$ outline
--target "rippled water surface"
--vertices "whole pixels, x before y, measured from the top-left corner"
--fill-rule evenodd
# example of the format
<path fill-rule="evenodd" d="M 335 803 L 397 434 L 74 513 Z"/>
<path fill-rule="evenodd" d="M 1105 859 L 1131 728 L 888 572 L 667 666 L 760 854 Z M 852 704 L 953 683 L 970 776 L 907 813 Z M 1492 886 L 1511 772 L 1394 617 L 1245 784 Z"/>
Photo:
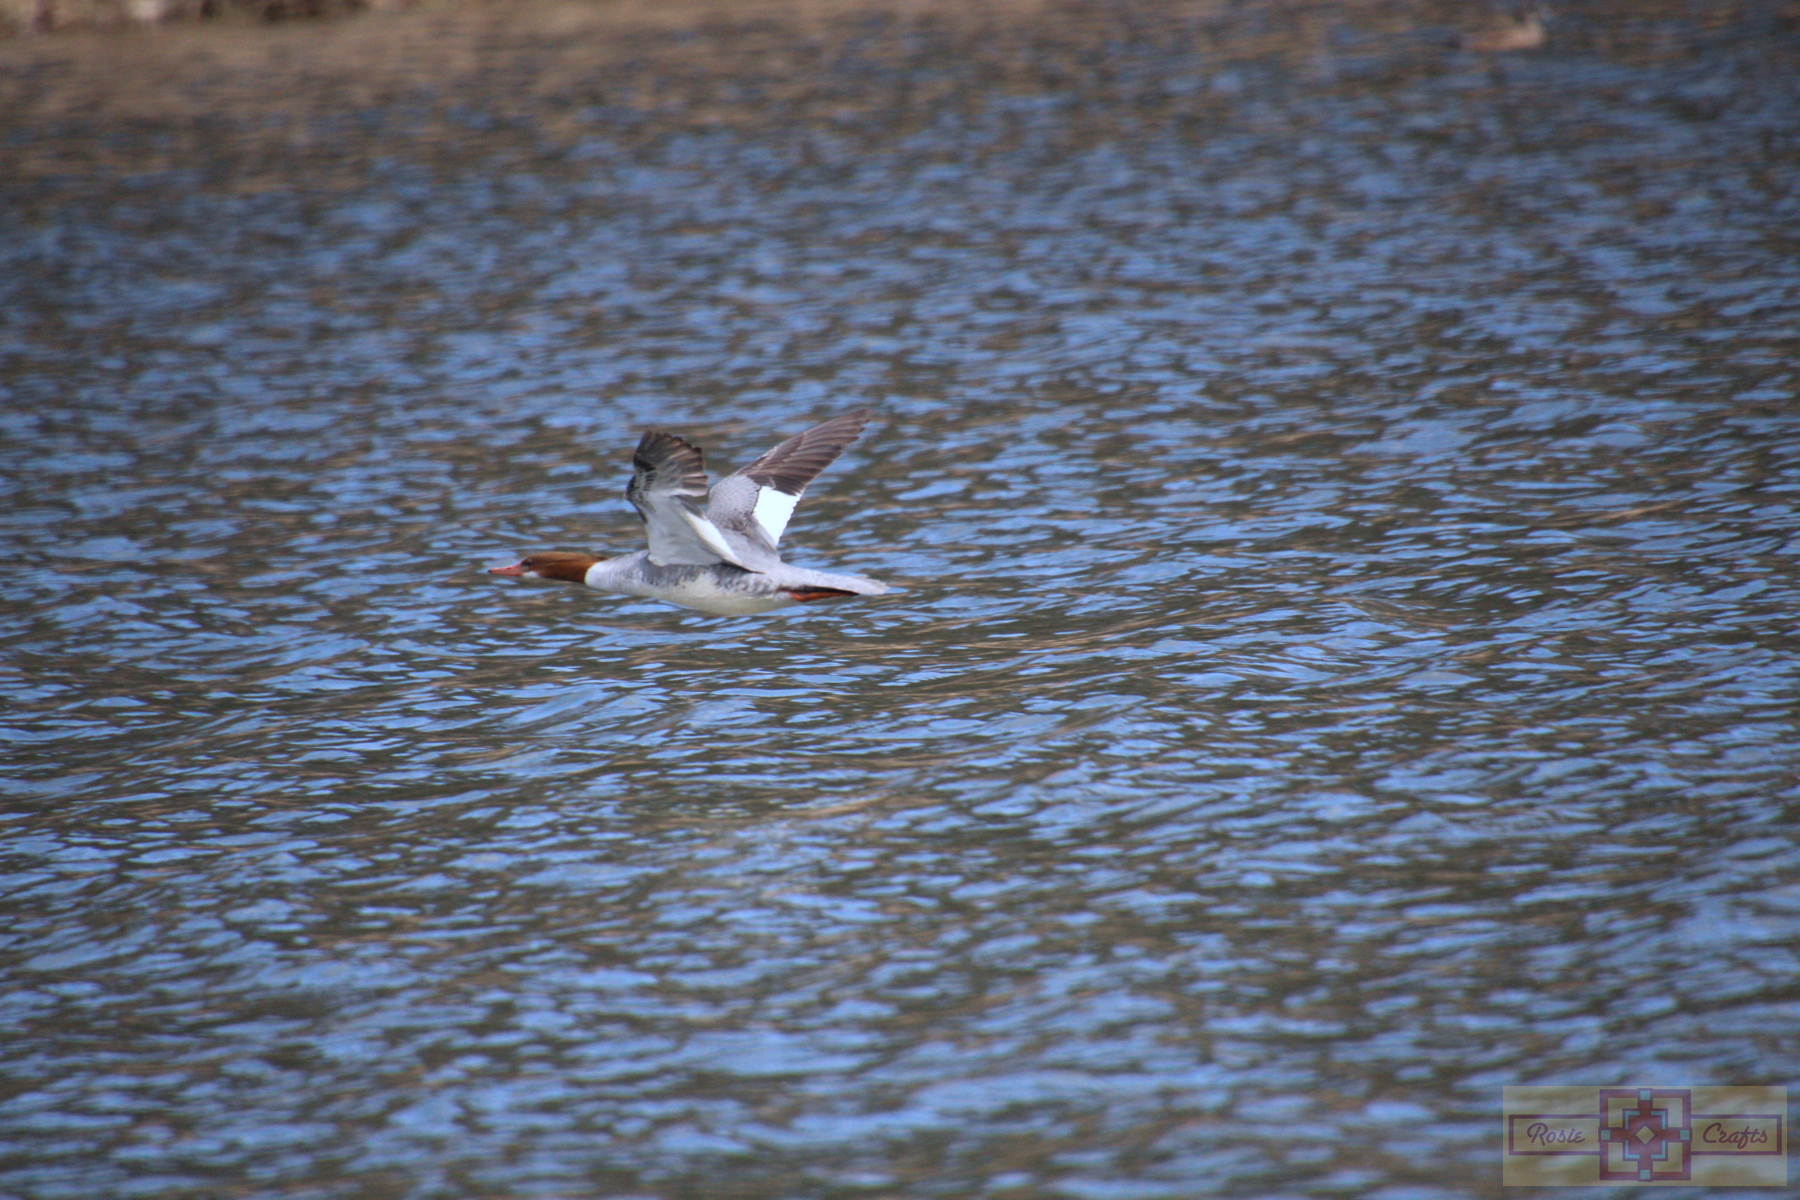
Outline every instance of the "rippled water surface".
<path fill-rule="evenodd" d="M 0 347 L 5 727 L 0 1194 L 51 1197 L 1499 1197 L 1499 1088 L 1510 1083 L 1790 1083 L 1800 1078 L 1800 736 L 1794 728 L 1800 619 L 1800 72 L 1791 22 L 1594 5 L 1558 17 L 1542 49 L 1492 56 L 1456 49 L 1445 22 L 1314 29 L 1317 11 L 1147 6 L 997 15 L 760 17 L 620 32 L 565 23 L 470 50 L 466 29 L 398 13 L 427 78 L 264 115 L 29 109 L 0 138 Z M 676 429 L 731 467 L 812 422 L 863 404 L 877 421 L 809 494 L 789 532 L 790 560 L 895 581 L 903 594 L 734 619 L 485 574 L 529 548 L 636 549 L 642 533 L 620 494 L 641 431 Z M 220 44 L 299 53 L 303 35 L 239 29 Z M 10 51 L 14 97 L 60 85 Z M 196 52 L 196 97 L 230 67 Z"/>

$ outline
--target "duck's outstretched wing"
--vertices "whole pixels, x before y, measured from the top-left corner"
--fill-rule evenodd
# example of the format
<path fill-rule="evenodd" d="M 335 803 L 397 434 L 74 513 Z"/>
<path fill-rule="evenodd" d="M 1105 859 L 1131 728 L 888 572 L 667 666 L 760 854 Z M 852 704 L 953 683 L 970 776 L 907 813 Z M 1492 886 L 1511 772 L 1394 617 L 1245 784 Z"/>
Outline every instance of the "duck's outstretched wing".
<path fill-rule="evenodd" d="M 665 432 L 649 432 L 642 437 L 633 457 L 634 473 L 626 489 L 626 498 L 637 510 L 645 524 L 651 562 L 661 565 L 683 564 L 710 565 L 721 561 L 740 566 L 745 565 L 704 511 L 709 491 L 702 450 L 683 439 Z"/>
<path fill-rule="evenodd" d="M 789 520 L 806 487 L 858 437 L 869 417 L 868 409 L 858 409 L 826 421 L 780 443 L 747 466 L 720 481 L 712 490 L 705 515 L 711 526 L 730 540 L 733 551 L 755 570 L 761 562 L 779 561 L 777 546 Z"/>

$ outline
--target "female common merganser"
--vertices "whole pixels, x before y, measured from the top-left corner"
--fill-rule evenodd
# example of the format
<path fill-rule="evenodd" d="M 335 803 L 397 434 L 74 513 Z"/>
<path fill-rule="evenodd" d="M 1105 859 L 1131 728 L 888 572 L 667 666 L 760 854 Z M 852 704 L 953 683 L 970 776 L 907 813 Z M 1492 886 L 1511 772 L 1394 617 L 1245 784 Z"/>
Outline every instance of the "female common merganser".
<path fill-rule="evenodd" d="M 821 423 L 785 441 L 709 489 L 702 449 L 667 432 L 647 432 L 638 443 L 626 495 L 646 526 L 648 549 L 610 559 L 577 552 L 553 551 L 533 553 L 512 566 L 490 568 L 491 575 L 564 580 L 607 592 L 651 598 L 718 615 L 756 614 L 797 603 L 886 593 L 889 585 L 863 577 L 826 573 L 784 564 L 776 546 L 806 486 L 859 435 L 869 415 L 864 408 Z"/>

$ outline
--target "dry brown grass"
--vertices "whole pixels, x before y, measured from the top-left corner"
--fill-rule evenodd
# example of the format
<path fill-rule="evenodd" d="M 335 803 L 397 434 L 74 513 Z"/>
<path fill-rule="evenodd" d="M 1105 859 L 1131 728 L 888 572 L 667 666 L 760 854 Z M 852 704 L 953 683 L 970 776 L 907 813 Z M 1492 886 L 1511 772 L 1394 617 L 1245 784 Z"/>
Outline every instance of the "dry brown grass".
<path fill-rule="evenodd" d="M 1111 49 L 1123 41 L 1171 47 L 1203 69 L 1230 62 L 1279 60 L 1324 72 L 1349 57 L 1390 55 L 1418 63 L 1487 46 L 1537 51 L 1537 39 L 1483 40 L 1484 30 L 1506 32 L 1504 10 L 1448 0 L 926 0 L 368 0 L 350 17 L 272 22 L 251 20 L 254 8 L 227 9 L 227 18 L 130 24 L 117 17 L 129 3 L 197 6 L 201 0 L 0 0 L 0 12 L 28 13 L 47 3 L 114 17 L 54 32 L 0 37 L 0 171 L 26 177 L 107 169 L 158 170 L 227 139 L 268 157 L 298 149 L 323 154 L 321 125 L 346 114 L 380 113 L 391 138 L 454 139 L 456 108 L 518 119 L 550 138 L 583 107 L 655 112 L 687 126 L 727 123 L 780 104 L 784 119 L 823 120 L 895 106 L 921 111 L 985 89 L 1065 90 L 1078 79 L 1083 95 L 1119 97 L 1129 85 L 1109 78 Z M 1666 31 L 1722 28 L 1744 10 L 1735 0 L 1624 0 L 1588 6 L 1577 26 L 1551 18 L 1546 50 L 1627 54 L 1655 30 L 1657 55 L 1681 53 Z M 1800 0 L 1779 0 L 1773 10 L 1800 16 Z M 360 0 L 281 0 L 342 7 Z"/>

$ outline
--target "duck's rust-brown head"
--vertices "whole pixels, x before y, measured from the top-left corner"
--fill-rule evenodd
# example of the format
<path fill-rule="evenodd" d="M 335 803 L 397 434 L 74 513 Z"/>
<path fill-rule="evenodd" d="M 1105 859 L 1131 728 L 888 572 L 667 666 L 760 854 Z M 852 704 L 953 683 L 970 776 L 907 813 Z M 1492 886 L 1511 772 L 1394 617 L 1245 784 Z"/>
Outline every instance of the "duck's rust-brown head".
<path fill-rule="evenodd" d="M 491 568 L 489 573 L 502 576 L 566 581 L 579 584 L 585 581 L 586 571 L 602 559 L 589 554 L 564 551 L 546 551 L 531 554 L 514 565 Z"/>

